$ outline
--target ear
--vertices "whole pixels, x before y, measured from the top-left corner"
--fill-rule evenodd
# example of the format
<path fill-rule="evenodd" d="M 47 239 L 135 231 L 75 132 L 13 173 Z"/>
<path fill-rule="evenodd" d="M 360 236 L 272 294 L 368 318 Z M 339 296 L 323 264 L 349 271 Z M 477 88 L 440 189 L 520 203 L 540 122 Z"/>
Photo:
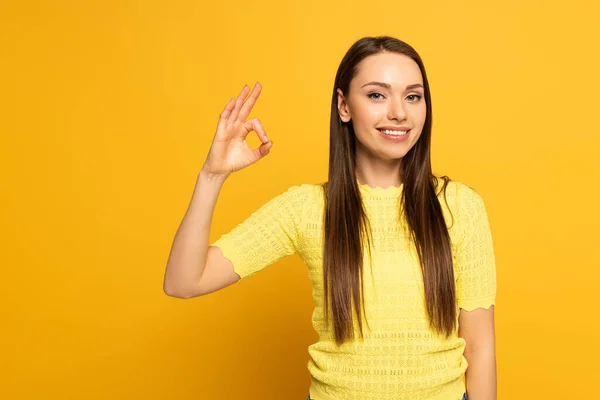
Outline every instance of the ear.
<path fill-rule="evenodd" d="M 343 92 L 338 87 L 337 91 L 338 97 L 338 114 L 339 114 L 342 121 L 346 123 L 350 121 L 351 117 L 349 112 L 349 108 L 343 95 Z"/>

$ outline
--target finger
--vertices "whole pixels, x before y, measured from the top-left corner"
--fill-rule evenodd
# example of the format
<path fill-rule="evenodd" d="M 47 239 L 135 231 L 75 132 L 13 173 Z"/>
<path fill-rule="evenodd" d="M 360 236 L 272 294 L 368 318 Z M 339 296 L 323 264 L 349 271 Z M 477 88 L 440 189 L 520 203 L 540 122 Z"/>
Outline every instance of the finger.
<path fill-rule="evenodd" d="M 252 150 L 254 158 L 254 162 L 258 161 L 259 160 L 268 154 L 269 154 L 271 148 L 273 144 L 273 142 L 267 142 L 269 143 L 264 143 L 260 145 L 257 149 L 253 150 Z"/>
<path fill-rule="evenodd" d="M 252 109 L 261 92 L 262 85 L 257 81 L 248 99 L 244 103 L 236 120 L 242 122 L 246 120 Z"/>
<path fill-rule="evenodd" d="M 269 140 L 263 127 L 259 120 L 256 118 L 244 122 L 244 127 L 248 132 L 244 135 L 244 139 L 247 136 L 250 131 L 254 130 L 258 134 L 259 138 L 263 143 L 267 143 Z"/>
<path fill-rule="evenodd" d="M 235 104 L 235 99 L 231 98 L 233 99 L 230 99 L 225 108 L 220 115 L 220 116 L 217 127 L 217 131 L 221 131 L 225 129 L 226 128 L 227 120 L 233 109 L 233 105 Z"/>
<path fill-rule="evenodd" d="M 236 120 L 240 109 L 248 92 L 249 88 L 246 84 L 236 99 L 235 106 L 230 115 L 228 118 L 228 125 L 229 125 L 233 124 Z"/>

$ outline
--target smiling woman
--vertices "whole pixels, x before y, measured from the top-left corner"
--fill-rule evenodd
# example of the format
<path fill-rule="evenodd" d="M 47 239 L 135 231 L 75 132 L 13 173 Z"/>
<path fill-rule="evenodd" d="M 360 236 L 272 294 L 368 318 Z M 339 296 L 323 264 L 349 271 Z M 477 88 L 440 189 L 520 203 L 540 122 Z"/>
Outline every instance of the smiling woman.
<path fill-rule="evenodd" d="M 399 170 L 400 161 L 420 138 L 427 114 L 422 73 L 418 64 L 410 57 L 401 53 L 384 51 L 367 57 L 359 63 L 358 72 L 350 83 L 346 96 L 340 87 L 336 89 L 338 97 L 338 111 L 343 122 L 347 123 L 352 120 L 352 128 L 356 137 L 356 152 L 357 164 L 368 174 L 383 160 L 394 160 L 392 168 Z M 389 184 L 397 185 L 401 180 L 400 175 L 387 174 L 394 179 Z M 378 138 L 383 138 L 392 143 L 402 143 L 402 146 L 390 146 Z M 372 181 L 379 178 L 364 176 L 363 181 Z M 374 76 L 378 80 L 370 80 Z"/>
<path fill-rule="evenodd" d="M 362 38 L 352 45 L 342 60 L 336 74 L 331 101 L 329 174 L 327 183 L 294 185 L 265 203 L 233 229 L 206 247 L 212 213 L 220 188 L 228 175 L 265 157 L 273 146 L 258 120 L 245 121 L 261 90 L 258 83 L 246 101 L 247 87 L 224 108 L 207 161 L 202 169 L 190 208 L 175 239 L 165 278 L 165 292 L 187 298 L 209 294 L 253 275 L 284 257 L 298 253 L 308 268 L 315 307 L 311 321 L 319 339 L 309 347 L 310 399 L 321 400 L 397 399 L 460 400 L 472 394 L 474 398 L 496 399 L 493 306 L 496 294 L 495 260 L 489 223 L 482 197 L 468 185 L 432 174 L 430 158 L 432 127 L 431 95 L 423 61 L 412 47 L 396 38 L 387 36 Z M 257 150 L 249 149 L 244 138 L 254 129 L 263 142 Z"/>

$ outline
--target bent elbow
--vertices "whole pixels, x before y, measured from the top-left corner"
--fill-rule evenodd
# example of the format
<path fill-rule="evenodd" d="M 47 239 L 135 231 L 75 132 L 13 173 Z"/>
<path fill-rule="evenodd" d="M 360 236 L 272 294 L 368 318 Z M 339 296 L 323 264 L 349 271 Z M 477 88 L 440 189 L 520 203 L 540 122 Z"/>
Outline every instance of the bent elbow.
<path fill-rule="evenodd" d="M 178 288 L 173 288 L 165 284 L 163 284 L 163 291 L 167 296 L 175 298 L 185 299 L 189 299 L 195 297 L 197 296 L 190 291 L 182 290 L 181 288 L 177 289 Z"/>

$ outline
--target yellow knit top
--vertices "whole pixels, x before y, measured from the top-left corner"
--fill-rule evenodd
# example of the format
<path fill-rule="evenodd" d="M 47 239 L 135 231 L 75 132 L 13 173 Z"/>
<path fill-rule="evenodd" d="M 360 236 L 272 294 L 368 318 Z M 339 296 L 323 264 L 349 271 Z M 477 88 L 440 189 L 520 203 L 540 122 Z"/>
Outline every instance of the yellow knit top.
<path fill-rule="evenodd" d="M 372 188 L 357 181 L 372 229 L 372 264 L 365 247 L 363 272 L 366 318 L 363 313 L 363 331 L 364 339 L 360 339 L 357 320 L 353 313 L 355 339 L 340 346 L 335 343 L 331 313 L 329 309 L 329 326 L 325 326 L 323 270 L 323 186 L 315 184 L 292 185 L 284 192 L 270 199 L 247 218 L 213 243 L 233 265 L 236 273 L 242 278 L 249 277 L 286 256 L 298 254 L 307 267 L 315 306 L 312 316 L 312 326 L 318 334 L 318 341 L 308 347 L 309 358 L 308 369 L 311 377 L 310 398 L 316 400 L 379 400 L 396 399 L 461 400 L 466 390 L 465 373 L 468 364 L 464 356 L 465 340 L 457 336 L 458 330 L 448 339 L 436 334 L 429 328 L 425 302 L 423 280 L 416 250 L 406 239 L 407 233 L 399 218 L 399 198 L 404 187 Z M 496 291 L 495 259 L 489 222 L 481 196 L 468 186 L 457 181 L 449 181 L 446 193 L 450 214 L 442 192 L 438 195 L 451 239 L 458 307 L 468 311 L 479 307 L 488 308 L 495 303 Z M 438 178 L 438 193 L 443 181 Z"/>

